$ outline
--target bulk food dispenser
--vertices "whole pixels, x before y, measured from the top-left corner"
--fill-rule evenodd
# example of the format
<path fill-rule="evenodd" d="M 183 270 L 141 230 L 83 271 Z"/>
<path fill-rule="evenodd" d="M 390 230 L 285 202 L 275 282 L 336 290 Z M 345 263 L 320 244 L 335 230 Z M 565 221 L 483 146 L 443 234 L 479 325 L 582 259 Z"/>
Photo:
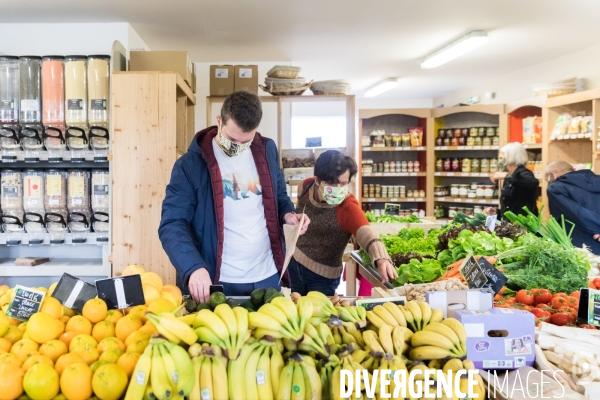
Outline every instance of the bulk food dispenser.
<path fill-rule="evenodd" d="M 77 244 L 86 243 L 88 234 L 90 230 L 90 221 L 91 217 L 90 206 L 90 173 L 85 170 L 77 170 L 73 169 L 68 171 L 67 181 L 68 187 L 67 207 L 68 211 L 67 223 L 69 230 L 72 234 L 72 243 Z"/>
<path fill-rule="evenodd" d="M 2 228 L 6 235 L 6 244 L 10 246 L 19 245 L 21 242 L 21 238 L 23 231 L 23 185 L 21 175 L 19 171 L 6 169 L 0 173 L 0 199 L 2 206 Z"/>
<path fill-rule="evenodd" d="M 54 245 L 64 243 L 67 230 L 67 209 L 66 205 L 67 201 L 67 172 L 49 168 L 44 175 L 44 184 L 45 188 L 44 201 L 45 216 L 44 221 L 50 237 L 50 244 Z"/>
<path fill-rule="evenodd" d="M 32 169 L 27 169 L 22 172 L 23 191 L 24 229 L 29 238 L 29 245 L 39 245 L 43 244 L 44 235 L 46 232 L 46 226 L 44 220 L 45 209 L 44 205 L 45 187 L 44 171 Z"/>

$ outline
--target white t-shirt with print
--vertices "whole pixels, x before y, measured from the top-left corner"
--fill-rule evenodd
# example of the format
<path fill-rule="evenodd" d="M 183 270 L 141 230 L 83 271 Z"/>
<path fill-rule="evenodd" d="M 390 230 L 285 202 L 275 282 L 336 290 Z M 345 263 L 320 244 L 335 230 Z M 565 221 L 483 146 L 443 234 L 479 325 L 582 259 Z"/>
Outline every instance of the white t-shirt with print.
<path fill-rule="evenodd" d="M 223 182 L 224 204 L 224 242 L 220 281 L 231 283 L 248 283 L 261 281 L 277 273 L 268 233 L 264 209 L 262 193 L 257 169 L 251 151 L 247 150 L 239 156 L 229 157 L 222 150 L 213 139 L 212 145 L 220 170 Z"/>

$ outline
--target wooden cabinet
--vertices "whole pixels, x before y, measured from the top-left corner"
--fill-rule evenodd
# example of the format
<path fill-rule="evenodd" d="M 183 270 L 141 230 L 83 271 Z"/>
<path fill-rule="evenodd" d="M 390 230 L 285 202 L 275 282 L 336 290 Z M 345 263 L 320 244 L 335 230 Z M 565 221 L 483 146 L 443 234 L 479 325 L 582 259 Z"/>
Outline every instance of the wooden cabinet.
<path fill-rule="evenodd" d="M 185 153 L 194 135 L 194 108 L 196 97 L 178 74 L 166 72 L 117 72 L 113 74 L 112 97 L 113 134 L 112 139 L 113 183 L 113 234 L 112 253 L 113 275 L 119 275 L 125 267 L 131 264 L 140 264 L 148 271 L 154 271 L 162 277 L 165 284 L 174 284 L 176 277 L 175 270 L 163 249 L 158 236 L 162 202 L 165 196 L 165 189 L 170 179 L 172 168 L 179 154 Z"/>

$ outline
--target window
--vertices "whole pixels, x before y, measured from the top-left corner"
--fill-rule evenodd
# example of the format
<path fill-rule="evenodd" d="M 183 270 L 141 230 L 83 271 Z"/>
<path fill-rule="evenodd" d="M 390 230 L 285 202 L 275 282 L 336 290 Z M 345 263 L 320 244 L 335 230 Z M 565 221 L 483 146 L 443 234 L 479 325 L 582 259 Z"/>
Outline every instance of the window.
<path fill-rule="evenodd" d="M 309 147 L 338 148 L 342 148 L 346 147 L 346 118 L 342 116 L 324 116 L 308 117 L 305 116 L 301 117 L 292 117 L 291 122 L 291 143 L 292 149 L 299 149 Z"/>

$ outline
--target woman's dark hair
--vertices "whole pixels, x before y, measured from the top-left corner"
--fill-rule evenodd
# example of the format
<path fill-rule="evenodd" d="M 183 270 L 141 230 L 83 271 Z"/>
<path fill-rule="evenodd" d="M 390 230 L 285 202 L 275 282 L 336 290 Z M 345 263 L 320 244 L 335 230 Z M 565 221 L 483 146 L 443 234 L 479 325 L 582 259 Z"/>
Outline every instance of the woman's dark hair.
<path fill-rule="evenodd" d="M 345 155 L 339 151 L 335 150 L 328 150 L 320 155 L 316 161 L 314 171 L 316 176 L 320 181 L 324 181 L 328 183 L 338 183 L 339 176 L 350 170 L 350 180 L 357 174 L 357 165 L 353 158 Z"/>
<path fill-rule="evenodd" d="M 221 118 L 224 126 L 230 118 L 245 132 L 250 132 L 258 127 L 262 118 L 262 107 L 260 99 L 257 95 L 244 91 L 231 93 L 225 100 L 221 109 Z"/>

